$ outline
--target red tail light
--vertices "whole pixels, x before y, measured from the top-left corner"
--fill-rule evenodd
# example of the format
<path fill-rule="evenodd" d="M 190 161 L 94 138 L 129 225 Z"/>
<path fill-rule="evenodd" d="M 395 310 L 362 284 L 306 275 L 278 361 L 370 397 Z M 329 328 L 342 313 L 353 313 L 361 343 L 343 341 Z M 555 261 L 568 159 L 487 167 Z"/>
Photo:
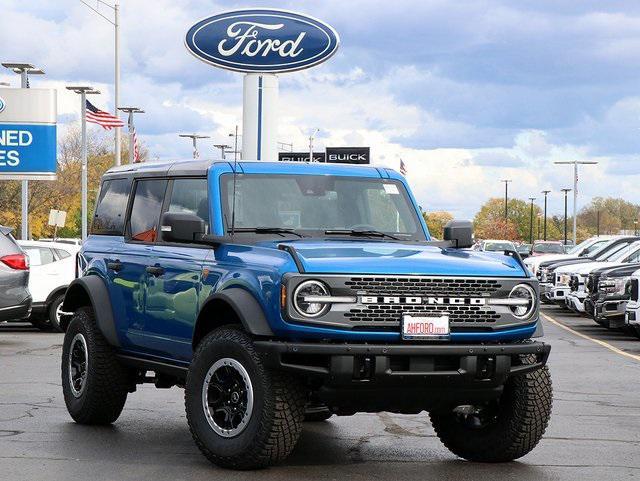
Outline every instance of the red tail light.
<path fill-rule="evenodd" d="M 24 254 L 12 254 L 6 256 L 0 257 L 0 261 L 9 267 L 16 270 L 28 270 L 29 266 L 28 257 Z"/>

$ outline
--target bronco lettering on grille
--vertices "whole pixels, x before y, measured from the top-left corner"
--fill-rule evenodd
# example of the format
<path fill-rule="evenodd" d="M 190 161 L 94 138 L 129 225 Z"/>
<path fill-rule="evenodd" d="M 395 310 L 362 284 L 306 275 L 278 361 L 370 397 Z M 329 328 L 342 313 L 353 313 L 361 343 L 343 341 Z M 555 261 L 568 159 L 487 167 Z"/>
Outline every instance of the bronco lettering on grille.
<path fill-rule="evenodd" d="M 487 301 L 485 298 L 475 297 L 437 297 L 429 296 L 425 297 L 415 296 L 360 296 L 358 299 L 360 304 L 393 304 L 416 305 L 424 304 L 433 305 L 485 305 Z"/>

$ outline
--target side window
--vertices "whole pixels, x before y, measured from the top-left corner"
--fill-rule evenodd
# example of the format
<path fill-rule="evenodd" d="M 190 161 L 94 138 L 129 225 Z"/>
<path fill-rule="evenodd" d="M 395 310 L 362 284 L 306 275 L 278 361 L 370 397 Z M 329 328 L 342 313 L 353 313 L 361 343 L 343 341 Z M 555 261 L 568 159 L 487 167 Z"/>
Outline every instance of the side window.
<path fill-rule="evenodd" d="M 134 197 L 128 227 L 128 232 L 132 240 L 146 242 L 155 242 L 157 238 L 157 234 L 158 224 L 167 184 L 167 180 L 140 180 L 136 184 Z"/>
<path fill-rule="evenodd" d="M 102 183 L 94 217 L 92 225 L 91 234 L 104 235 L 123 235 L 124 221 L 130 190 L 132 179 L 119 179 L 107 180 Z"/>
<path fill-rule="evenodd" d="M 626 262 L 631 263 L 635 263 L 640 261 L 640 250 L 633 252 L 628 258 L 627 256 Z"/>
<path fill-rule="evenodd" d="M 60 260 L 68 257 L 70 257 L 70 253 L 67 251 L 60 249 L 55 249 L 55 251 Z"/>
<path fill-rule="evenodd" d="M 29 256 L 30 264 L 34 266 L 40 266 L 44 265 L 49 264 L 55 261 L 52 249 L 33 246 L 27 246 L 23 248 L 23 249 L 28 256 Z"/>
<path fill-rule="evenodd" d="M 40 248 L 40 252 L 41 264 L 44 265 L 52 263 L 55 261 L 54 253 L 53 253 L 52 249 L 46 248 Z"/>
<path fill-rule="evenodd" d="M 208 226 L 209 220 L 209 211 L 207 185 L 207 180 L 203 178 L 187 178 L 181 179 L 174 179 L 168 211 L 169 212 L 197 214 Z"/>

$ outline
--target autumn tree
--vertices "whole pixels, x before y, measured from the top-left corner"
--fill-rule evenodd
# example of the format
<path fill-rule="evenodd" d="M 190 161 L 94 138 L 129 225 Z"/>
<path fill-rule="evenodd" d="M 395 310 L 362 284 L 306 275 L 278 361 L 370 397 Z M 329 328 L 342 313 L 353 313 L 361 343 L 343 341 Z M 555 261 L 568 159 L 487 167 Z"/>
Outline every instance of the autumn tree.
<path fill-rule="evenodd" d="M 430 233 L 432 237 L 439 239 L 443 239 L 443 231 L 444 227 L 447 223 L 453 219 L 453 215 L 446 211 L 436 211 L 430 213 L 424 212 L 422 213 Z"/>

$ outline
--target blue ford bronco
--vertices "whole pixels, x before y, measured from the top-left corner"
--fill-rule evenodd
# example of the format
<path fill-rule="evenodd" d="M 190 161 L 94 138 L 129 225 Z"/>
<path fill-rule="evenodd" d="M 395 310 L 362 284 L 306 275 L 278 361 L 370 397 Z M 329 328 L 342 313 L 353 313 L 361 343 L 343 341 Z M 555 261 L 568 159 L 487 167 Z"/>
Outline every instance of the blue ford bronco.
<path fill-rule="evenodd" d="M 295 446 L 304 423 L 362 412 L 428 413 L 436 433 L 447 448 L 464 459 L 483 462 L 504 462 L 523 456 L 538 443 L 548 423 L 552 401 L 551 380 L 546 364 L 551 347 L 534 339 L 542 334 L 538 316 L 538 285 L 515 252 L 477 252 L 467 249 L 473 242 L 470 222 L 454 221 L 447 225 L 443 241 L 433 241 L 405 179 L 393 170 L 368 166 L 272 162 L 193 161 L 129 165 L 109 170 L 103 177 L 90 233 L 78 257 L 78 277 L 69 287 L 64 301 L 62 323 L 66 330 L 62 357 L 62 383 L 66 407 L 78 424 L 114 423 L 139 383 L 153 383 L 159 388 L 184 387 L 187 422 L 197 446 L 210 461 L 225 468 L 246 469 L 264 467 L 285 459 Z"/>

